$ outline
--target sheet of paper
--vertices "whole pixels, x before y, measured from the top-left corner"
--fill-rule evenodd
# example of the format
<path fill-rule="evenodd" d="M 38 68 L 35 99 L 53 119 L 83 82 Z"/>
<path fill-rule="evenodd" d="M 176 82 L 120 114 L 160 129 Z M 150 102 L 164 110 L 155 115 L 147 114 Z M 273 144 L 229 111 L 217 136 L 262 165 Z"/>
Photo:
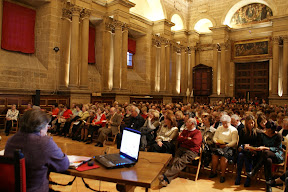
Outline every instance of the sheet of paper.
<path fill-rule="evenodd" d="M 87 161 L 91 159 L 91 157 L 81 156 L 71 155 L 67 155 L 68 158 L 70 162 L 70 167 L 73 168 L 77 167 L 81 164 L 82 164 L 83 161 Z"/>
<path fill-rule="evenodd" d="M 221 144 L 225 144 L 226 143 L 222 140 L 218 139 L 217 142 Z"/>

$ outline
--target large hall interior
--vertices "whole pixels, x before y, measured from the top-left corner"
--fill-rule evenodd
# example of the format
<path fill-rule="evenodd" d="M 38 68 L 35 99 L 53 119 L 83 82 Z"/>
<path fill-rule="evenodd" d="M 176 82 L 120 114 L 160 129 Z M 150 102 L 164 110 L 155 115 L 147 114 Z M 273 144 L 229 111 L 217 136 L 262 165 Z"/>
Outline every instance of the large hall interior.
<path fill-rule="evenodd" d="M 211 126 L 217 131 L 216 123 L 224 121 L 237 128 L 233 121 L 242 122 L 244 127 L 248 116 L 253 116 L 256 130 L 260 129 L 261 120 L 277 125 L 276 135 L 288 132 L 288 92 L 288 0 L 93 0 L 0 0 L 0 156 L 4 154 L 6 142 L 21 130 L 21 118 L 25 112 L 35 108 L 46 112 L 54 121 L 48 122 L 53 130 L 48 133 L 65 154 L 68 150 L 67 146 L 78 146 L 76 151 L 80 154 L 81 148 L 88 152 L 110 148 L 117 151 L 117 142 L 121 142 L 124 121 L 128 111 L 133 115 L 133 111 L 146 120 L 152 115 L 157 116 L 160 123 L 157 128 L 163 126 L 170 110 L 176 119 L 180 137 L 190 119 L 196 119 L 197 123 L 191 122 L 198 129 L 205 124 L 205 118 L 211 117 Z M 191 172 L 187 167 L 166 187 L 155 177 L 150 187 L 145 187 L 140 181 L 130 189 L 120 181 L 104 179 L 101 185 L 101 177 L 84 176 L 91 187 L 100 191 L 186 191 L 254 191 L 269 191 L 266 183 L 264 170 L 253 179 L 250 188 L 242 186 L 247 173 L 243 170 L 241 186 L 235 185 L 237 158 L 232 165 L 228 164 L 226 174 L 226 182 L 219 182 L 220 174 L 220 164 L 218 178 L 209 178 L 213 165 L 201 166 L 198 179 L 191 178 L 187 172 Z M 101 133 L 98 128 L 91 136 L 86 123 L 90 117 L 91 123 L 94 117 L 104 128 L 111 128 L 109 118 L 114 119 L 114 110 L 122 119 L 115 134 L 113 130 L 99 140 Z M 55 191 L 90 191 L 78 176 L 71 186 L 64 187 L 50 185 Z M 49 179 L 67 184 L 74 177 L 52 172 Z M 68 119 L 79 115 L 78 107 L 81 112 L 81 128 L 75 127 L 77 135 L 73 138 L 75 118 L 68 126 Z M 173 152 L 164 152 L 173 154 L 168 162 L 162 163 L 161 173 L 173 165 L 176 147 Z M 55 110 L 71 110 L 71 114 L 61 122 Z M 274 167 L 273 171 L 286 173 L 287 151 L 283 148 L 285 170 Z M 18 111 L 16 119 L 7 117 L 10 112 Z M 274 192 L 286 190 L 284 186 L 272 188 Z M 149 173 L 149 160 L 140 159 L 141 164 L 146 164 Z M 222 120 L 222 116 L 227 116 L 231 119 Z M 87 117 L 82 117 L 82 113 L 87 112 Z M 105 114 L 105 121 L 99 116 Z M 93 110 L 95 117 L 89 116 Z M 155 130 L 154 140 L 158 138 Z M 121 133 L 120 141 L 116 136 Z M 144 151 L 150 150 L 144 145 Z M 135 174 L 133 180 L 138 180 Z M 120 182 L 121 186 L 116 188 Z"/>

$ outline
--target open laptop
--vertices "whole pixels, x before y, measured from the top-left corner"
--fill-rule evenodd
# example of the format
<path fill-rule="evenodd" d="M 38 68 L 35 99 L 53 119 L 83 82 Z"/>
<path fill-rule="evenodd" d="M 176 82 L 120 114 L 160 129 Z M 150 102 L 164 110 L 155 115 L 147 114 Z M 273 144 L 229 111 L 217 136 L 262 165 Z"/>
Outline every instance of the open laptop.
<path fill-rule="evenodd" d="M 128 167 L 133 165 L 138 161 L 139 149 L 140 145 L 141 133 L 138 131 L 133 129 L 127 128 L 126 127 L 123 131 L 122 140 L 121 142 L 120 153 L 114 154 L 107 154 L 94 157 L 96 158 L 94 159 L 107 168 L 108 168 Z"/>

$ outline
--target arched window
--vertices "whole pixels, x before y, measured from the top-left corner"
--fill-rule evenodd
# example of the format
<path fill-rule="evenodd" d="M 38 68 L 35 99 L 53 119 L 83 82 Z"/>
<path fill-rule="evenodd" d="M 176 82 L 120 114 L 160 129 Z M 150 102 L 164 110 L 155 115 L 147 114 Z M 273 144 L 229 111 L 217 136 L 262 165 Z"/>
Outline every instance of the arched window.
<path fill-rule="evenodd" d="M 182 19 L 181 18 L 178 14 L 174 14 L 171 19 L 171 23 L 172 22 L 176 25 L 172 27 L 171 30 L 174 31 L 182 30 L 184 28 Z"/>
<path fill-rule="evenodd" d="M 212 22 L 208 19 L 206 18 L 202 18 L 204 19 L 201 19 L 195 24 L 194 29 L 199 33 L 209 33 L 212 31 L 208 28 L 212 27 L 213 27 L 213 26 Z"/>

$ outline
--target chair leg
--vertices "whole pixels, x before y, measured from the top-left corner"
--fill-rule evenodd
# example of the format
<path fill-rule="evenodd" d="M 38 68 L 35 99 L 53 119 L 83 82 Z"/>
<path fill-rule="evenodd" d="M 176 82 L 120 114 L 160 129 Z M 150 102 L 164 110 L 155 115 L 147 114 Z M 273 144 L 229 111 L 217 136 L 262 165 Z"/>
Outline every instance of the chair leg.
<path fill-rule="evenodd" d="M 199 158 L 199 161 L 197 171 L 195 177 L 195 181 L 197 181 L 198 180 L 198 176 L 200 171 L 201 166 L 201 162 Z"/>

